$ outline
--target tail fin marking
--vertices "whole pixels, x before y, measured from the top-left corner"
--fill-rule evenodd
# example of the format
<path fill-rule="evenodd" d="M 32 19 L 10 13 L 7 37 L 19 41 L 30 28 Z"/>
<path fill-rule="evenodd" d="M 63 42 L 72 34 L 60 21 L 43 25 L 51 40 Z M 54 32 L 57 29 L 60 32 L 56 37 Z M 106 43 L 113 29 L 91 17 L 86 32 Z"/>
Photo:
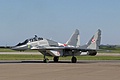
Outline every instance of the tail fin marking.
<path fill-rule="evenodd" d="M 87 49 L 97 49 L 98 50 L 100 45 L 101 39 L 101 30 L 99 28 L 98 30 L 95 34 L 94 36 L 93 34 L 93 36 L 89 41 L 87 44 Z"/>

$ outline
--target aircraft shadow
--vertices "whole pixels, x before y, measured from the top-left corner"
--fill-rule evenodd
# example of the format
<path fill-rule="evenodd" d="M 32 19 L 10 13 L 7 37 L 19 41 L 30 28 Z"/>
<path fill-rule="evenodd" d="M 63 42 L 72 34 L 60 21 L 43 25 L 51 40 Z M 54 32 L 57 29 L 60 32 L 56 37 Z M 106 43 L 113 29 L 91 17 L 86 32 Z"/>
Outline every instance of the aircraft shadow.
<path fill-rule="evenodd" d="M 22 60 L 24 61 L 20 60 L 22 61 L 18 60 L 9 60 L 11 61 L 7 60 L 3 60 L 3 62 L 1 59 L 0 64 L 15 63 L 45 63 L 42 61 L 33 61 L 35 60 L 31 61 L 33 60 L 30 61 L 28 60 L 29 61 L 25 60 L 27 61 Z M 58 61 L 60 62 L 49 61 L 49 63 L 56 63 L 54 64 L 59 63 L 57 64 L 61 63 L 65 63 L 78 64 L 85 64 L 94 63 L 98 63 L 95 61 L 77 61 L 77 63 L 71 63 L 71 61 Z"/>

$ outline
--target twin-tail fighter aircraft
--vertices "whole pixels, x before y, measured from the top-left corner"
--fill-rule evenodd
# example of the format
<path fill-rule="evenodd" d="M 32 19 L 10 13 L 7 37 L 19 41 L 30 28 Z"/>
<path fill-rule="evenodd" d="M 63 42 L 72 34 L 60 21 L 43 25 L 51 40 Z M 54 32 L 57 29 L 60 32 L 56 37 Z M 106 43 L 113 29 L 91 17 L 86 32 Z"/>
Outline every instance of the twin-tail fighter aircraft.
<path fill-rule="evenodd" d="M 65 44 L 57 42 L 52 40 L 39 37 L 38 38 L 35 34 L 35 37 L 30 39 L 26 39 L 24 42 L 20 43 L 13 47 L 12 48 L 13 50 L 17 50 L 22 51 L 29 49 L 33 50 L 37 50 L 44 55 L 44 60 L 42 61 L 46 62 L 44 63 L 49 62 L 49 59 L 45 57 L 48 56 L 53 56 L 54 58 L 53 57 L 54 62 L 58 62 L 59 61 L 59 57 L 70 56 L 72 56 L 71 61 L 72 63 L 76 63 L 77 62 L 77 58 L 74 56 L 83 56 L 87 55 L 94 56 L 97 54 L 97 50 L 99 50 L 99 48 L 101 40 L 101 31 L 99 28 L 98 30 L 92 37 L 86 45 L 82 46 L 80 46 L 80 36 L 79 31 L 77 28 L 73 34 L 72 34 L 70 38 Z"/>

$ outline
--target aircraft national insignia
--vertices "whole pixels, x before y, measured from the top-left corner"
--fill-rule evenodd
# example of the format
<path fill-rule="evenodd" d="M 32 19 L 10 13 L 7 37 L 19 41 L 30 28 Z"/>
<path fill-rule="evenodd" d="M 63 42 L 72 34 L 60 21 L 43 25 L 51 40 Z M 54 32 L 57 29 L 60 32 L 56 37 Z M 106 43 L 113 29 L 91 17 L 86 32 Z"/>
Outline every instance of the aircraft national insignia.
<path fill-rule="evenodd" d="M 93 37 L 92 42 L 93 43 L 96 41 Z"/>

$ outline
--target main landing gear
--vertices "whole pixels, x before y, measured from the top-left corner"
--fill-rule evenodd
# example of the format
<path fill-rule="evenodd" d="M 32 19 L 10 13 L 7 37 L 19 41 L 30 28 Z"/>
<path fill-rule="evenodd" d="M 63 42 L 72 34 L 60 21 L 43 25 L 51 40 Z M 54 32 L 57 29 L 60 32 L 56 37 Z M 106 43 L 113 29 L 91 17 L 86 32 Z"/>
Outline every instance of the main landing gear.
<path fill-rule="evenodd" d="M 45 56 L 44 54 L 44 58 L 43 62 L 45 63 L 49 63 L 49 59 L 45 57 Z M 55 57 L 53 58 L 54 62 L 58 62 L 59 61 L 59 57 Z"/>
<path fill-rule="evenodd" d="M 59 58 L 59 56 L 58 58 L 57 56 L 53 58 L 54 62 L 58 62 Z"/>
<path fill-rule="evenodd" d="M 77 61 L 77 59 L 74 55 L 71 60 L 72 63 L 76 63 Z M 45 57 L 45 56 L 44 54 L 44 58 L 43 62 L 45 63 L 49 63 L 49 59 Z M 53 58 L 54 62 L 58 62 L 59 61 L 59 57 L 56 56 Z"/>
<path fill-rule="evenodd" d="M 72 63 L 76 63 L 77 62 L 77 58 L 73 56 L 71 60 Z"/>

